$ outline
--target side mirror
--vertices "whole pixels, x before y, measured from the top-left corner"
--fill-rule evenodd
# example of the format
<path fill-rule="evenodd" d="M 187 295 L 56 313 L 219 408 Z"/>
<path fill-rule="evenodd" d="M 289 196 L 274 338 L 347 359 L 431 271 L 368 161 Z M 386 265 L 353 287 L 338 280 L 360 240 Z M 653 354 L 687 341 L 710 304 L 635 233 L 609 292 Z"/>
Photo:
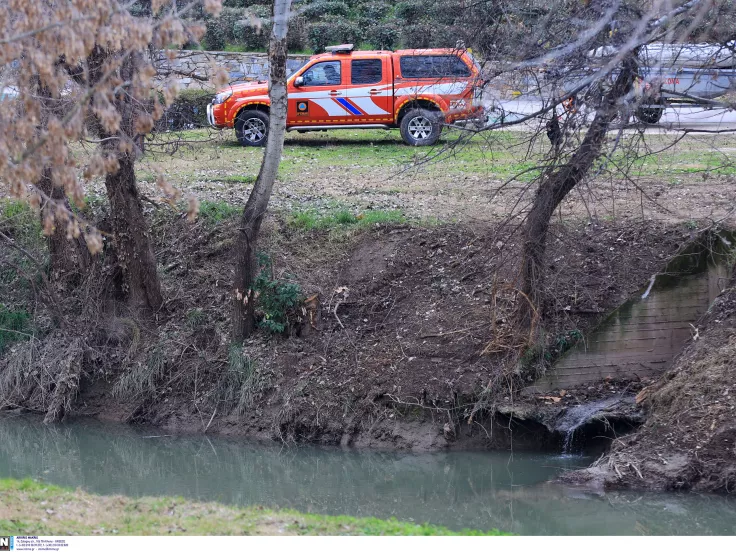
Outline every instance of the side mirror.
<path fill-rule="evenodd" d="M 304 83 L 304 78 L 301 76 L 297 76 L 294 82 L 294 86 L 297 87 L 299 87 L 303 85 Z"/>

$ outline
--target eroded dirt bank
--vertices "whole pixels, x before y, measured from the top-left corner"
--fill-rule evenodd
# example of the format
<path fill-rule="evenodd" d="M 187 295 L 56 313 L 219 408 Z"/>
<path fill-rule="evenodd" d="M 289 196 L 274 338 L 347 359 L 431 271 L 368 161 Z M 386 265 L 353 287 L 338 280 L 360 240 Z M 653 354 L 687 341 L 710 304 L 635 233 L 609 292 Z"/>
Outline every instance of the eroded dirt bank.
<path fill-rule="evenodd" d="M 288 441 L 419 450 L 455 447 L 537 448 L 559 446 L 560 436 L 549 433 L 544 421 L 554 419 L 565 405 L 624 391 L 635 392 L 650 382 L 603 382 L 596 389 L 573 390 L 560 401 L 517 398 L 517 390 L 533 377 L 533 370 L 549 361 L 656 273 L 692 233 L 684 226 L 652 222 L 556 224 L 550 237 L 543 320 L 546 343 L 521 362 L 509 362 L 513 333 L 510 320 L 515 295 L 509 292 L 517 267 L 518 245 L 507 229 L 485 224 L 424 227 L 395 224 L 307 231 L 295 229 L 281 219 L 271 219 L 264 248 L 273 263 L 271 278 L 298 283 L 305 296 L 320 296 L 317 330 L 287 338 L 260 332 L 239 351 L 228 346 L 233 224 L 160 220 L 154 222 L 163 286 L 168 300 L 156 326 L 136 321 L 105 294 L 105 266 L 94 278 L 67 291 L 65 312 L 76 312 L 63 331 L 48 323 L 34 339 L 14 345 L 0 361 L 1 407 L 46 411 L 61 385 L 77 388 L 72 400 L 63 405 L 68 415 L 94 416 L 130 423 L 148 423 L 179 431 L 214 432 Z"/>
<path fill-rule="evenodd" d="M 642 390 L 636 398 L 647 410 L 647 420 L 638 432 L 614 442 L 610 452 L 588 469 L 567 475 L 566 481 L 609 488 L 628 487 L 664 490 L 688 490 L 730 492 L 736 491 L 736 386 L 736 271 L 728 289 L 718 297 L 700 325 L 698 337 L 687 346 L 671 368 L 657 383 Z"/>

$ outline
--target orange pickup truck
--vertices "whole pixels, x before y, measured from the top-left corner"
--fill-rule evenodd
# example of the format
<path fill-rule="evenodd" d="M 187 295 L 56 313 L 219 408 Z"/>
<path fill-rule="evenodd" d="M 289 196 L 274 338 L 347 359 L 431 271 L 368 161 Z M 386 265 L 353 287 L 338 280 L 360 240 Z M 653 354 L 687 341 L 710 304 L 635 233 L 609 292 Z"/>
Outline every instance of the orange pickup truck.
<path fill-rule="evenodd" d="M 287 84 L 288 101 L 287 130 L 303 132 L 343 128 L 382 129 L 399 128 L 404 141 L 411 146 L 433 145 L 438 139 L 443 125 L 478 117 L 483 109 L 473 103 L 480 78 L 480 68 L 468 51 L 453 49 L 435 49 L 388 51 L 353 51 L 353 44 L 327 47 L 327 53 L 314 56 L 301 68 L 289 77 Z M 235 84 L 219 91 L 207 109 L 208 122 L 216 128 L 234 128 L 239 142 L 244 146 L 262 146 L 267 140 L 269 117 L 268 82 Z"/>

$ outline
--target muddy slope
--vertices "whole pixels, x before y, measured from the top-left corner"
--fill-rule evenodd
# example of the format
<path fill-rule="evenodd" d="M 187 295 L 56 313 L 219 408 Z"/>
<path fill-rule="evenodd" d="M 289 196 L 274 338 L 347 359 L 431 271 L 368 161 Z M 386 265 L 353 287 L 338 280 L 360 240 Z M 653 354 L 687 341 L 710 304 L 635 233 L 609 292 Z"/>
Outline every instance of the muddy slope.
<path fill-rule="evenodd" d="M 23 374 L 41 372 L 54 379 L 49 367 L 61 358 L 82 366 L 76 398 L 68 407 L 68 414 L 90 415 L 132 423 L 151 423 L 175 430 L 217 432 L 291 441 L 424 450 L 448 447 L 511 446 L 509 429 L 513 429 L 514 446 L 541 447 L 544 427 L 535 422 L 472 414 L 478 400 L 491 391 L 497 403 L 514 404 L 521 366 L 510 364 L 504 350 L 513 331 L 510 325 L 513 297 L 505 291 L 515 278 L 518 243 L 496 226 L 447 225 L 429 228 L 379 225 L 366 230 L 343 233 L 325 231 L 297 232 L 272 219 L 264 246 L 274 263 L 273 277 L 298 281 L 305 295 L 320 294 L 320 328 L 307 336 L 286 338 L 259 333 L 239 352 L 228 348 L 232 241 L 231 224 L 191 226 L 181 221 L 162 221 L 156 231 L 161 240 L 157 247 L 167 304 L 155 329 L 131 320 L 124 311 L 108 308 L 96 312 L 94 322 L 80 322 L 74 350 L 67 349 L 64 337 L 51 331 L 43 341 L 17 345 L 0 362 L 0 380 L 20 383 L 2 400 L 6 406 L 44 410 L 47 393 Z M 684 227 L 649 223 L 620 225 L 608 224 L 555 225 L 548 249 L 549 268 L 542 322 L 548 342 L 544 354 L 555 355 L 562 336 L 573 330 L 586 331 L 657 271 L 690 235 Z"/>
<path fill-rule="evenodd" d="M 647 420 L 639 431 L 614 443 L 610 452 L 587 470 L 570 474 L 567 480 L 596 486 L 727 492 L 736 492 L 736 271 L 729 288 L 718 297 L 699 327 L 703 329 L 697 339 L 689 344 L 670 370 L 655 384 L 641 391 L 637 398 L 648 410 Z"/>

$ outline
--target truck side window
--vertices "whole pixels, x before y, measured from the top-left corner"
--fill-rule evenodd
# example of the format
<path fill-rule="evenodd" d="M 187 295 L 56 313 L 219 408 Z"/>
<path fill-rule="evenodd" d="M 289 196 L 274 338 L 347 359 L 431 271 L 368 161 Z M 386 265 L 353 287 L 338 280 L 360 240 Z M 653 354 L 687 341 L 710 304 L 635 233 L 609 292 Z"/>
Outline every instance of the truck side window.
<path fill-rule="evenodd" d="M 456 56 L 451 55 L 439 56 L 417 55 L 415 56 L 401 56 L 400 61 L 401 74 L 403 78 L 433 78 L 456 77 L 471 77 L 470 70 L 463 60 Z"/>
<path fill-rule="evenodd" d="M 374 84 L 379 83 L 383 80 L 382 69 L 382 59 L 357 59 L 351 61 L 351 84 Z"/>
<path fill-rule="evenodd" d="M 328 61 L 315 64 L 302 75 L 304 81 L 304 85 L 309 86 L 341 85 L 341 61 Z"/>

